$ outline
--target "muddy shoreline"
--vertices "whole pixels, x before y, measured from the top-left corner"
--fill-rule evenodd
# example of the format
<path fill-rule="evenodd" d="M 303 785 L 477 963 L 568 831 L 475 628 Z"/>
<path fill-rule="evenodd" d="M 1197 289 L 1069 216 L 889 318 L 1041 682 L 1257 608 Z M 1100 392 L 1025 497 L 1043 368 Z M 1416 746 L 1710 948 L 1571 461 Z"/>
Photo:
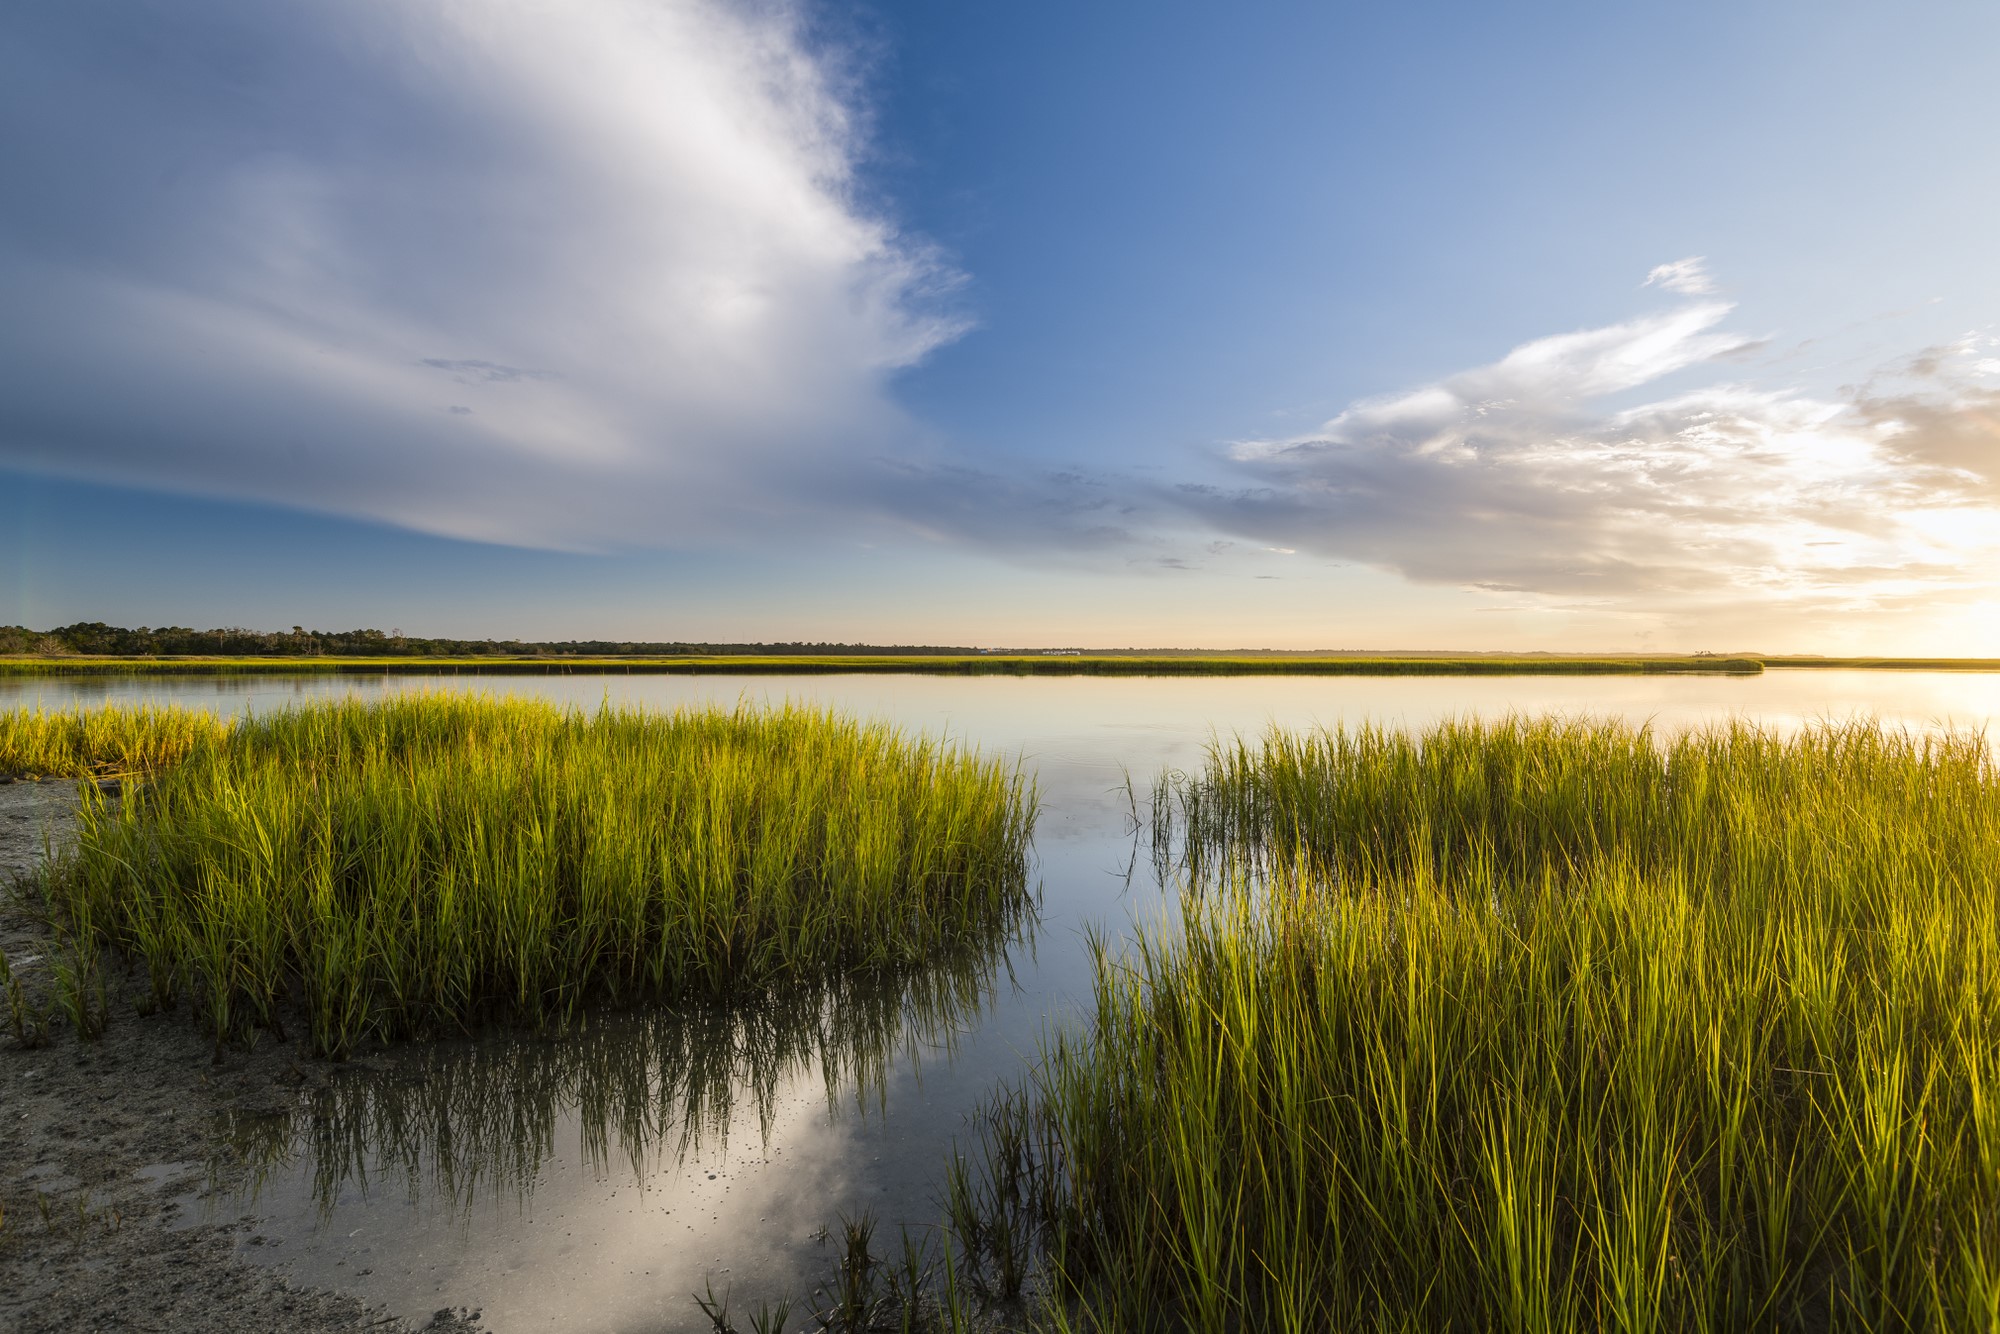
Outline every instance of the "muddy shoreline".
<path fill-rule="evenodd" d="M 140 1015 L 133 998 L 145 988 L 113 967 L 108 978 L 111 1020 L 102 1037 L 87 1043 L 60 1017 L 51 1021 L 46 1046 L 23 1048 L 0 1006 L 0 1334 L 92 1330 L 265 1332 L 433 1329 L 468 1334 L 480 1327 L 471 1312 L 443 1312 L 415 1325 L 343 1294 L 290 1284 L 281 1268 L 239 1259 L 238 1246 L 256 1239 L 253 1219 L 191 1224 L 176 1201 L 196 1191 L 225 1195 L 242 1172 L 214 1131 L 218 1116 L 290 1107 L 302 1086 L 324 1080 L 326 1067 L 309 1056 L 302 1043 L 261 1040 L 252 1051 L 232 1046 L 213 1064 L 213 1047 L 183 1011 Z M 45 834 L 59 844 L 71 827 L 76 792 L 68 782 L 0 782 L 0 885 L 30 873 L 43 855 Z M 50 936 L 10 891 L 0 894 L 0 945 L 32 1003 L 39 1006 L 52 992 Z"/>

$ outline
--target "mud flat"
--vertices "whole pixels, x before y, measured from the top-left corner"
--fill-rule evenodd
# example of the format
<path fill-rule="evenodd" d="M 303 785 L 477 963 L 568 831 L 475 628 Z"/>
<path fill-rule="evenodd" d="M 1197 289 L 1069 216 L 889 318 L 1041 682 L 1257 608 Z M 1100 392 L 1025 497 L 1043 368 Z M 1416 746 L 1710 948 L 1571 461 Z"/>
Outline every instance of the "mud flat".
<path fill-rule="evenodd" d="M 263 1244 L 250 1219 L 197 1224 L 180 1202 L 200 1193 L 228 1197 L 241 1171 L 213 1130 L 222 1115 L 290 1107 L 302 1088 L 325 1080 L 327 1065 L 309 1059 L 302 1043 L 262 1039 L 251 1051 L 233 1045 L 212 1065 L 213 1044 L 180 1012 L 139 1015 L 133 1001 L 144 987 L 112 970 L 111 1022 L 100 1039 L 84 1043 L 59 1019 L 51 1025 L 47 1045 L 24 1049 L 9 1032 L 0 1036 L 0 1331 L 10 1334 L 89 1330 L 224 1331 L 476 1330 L 471 1313 L 440 1312 L 427 1324 L 412 1325 L 339 1293 L 291 1285 L 280 1270 L 239 1259 L 239 1246 Z M 30 872 L 43 853 L 45 834 L 59 843 L 71 828 L 76 794 L 68 782 L 0 783 L 0 881 Z M 0 900 L 0 944 L 33 1004 L 45 1001 L 51 989 L 49 935 L 9 894 Z"/>

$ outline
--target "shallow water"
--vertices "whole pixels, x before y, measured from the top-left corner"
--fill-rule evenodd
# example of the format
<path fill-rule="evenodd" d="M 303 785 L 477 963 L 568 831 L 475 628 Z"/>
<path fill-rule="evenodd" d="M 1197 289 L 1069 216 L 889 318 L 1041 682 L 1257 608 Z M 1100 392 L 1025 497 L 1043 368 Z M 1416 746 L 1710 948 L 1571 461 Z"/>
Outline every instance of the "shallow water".
<path fill-rule="evenodd" d="M 936 1222 L 943 1167 L 969 1116 L 1000 1081 L 1019 1076 L 1048 1026 L 1071 1021 L 1089 986 L 1086 927 L 1117 935 L 1165 913 L 1165 899 L 1135 841 L 1127 772 L 1142 796 L 1161 769 L 1195 767 L 1211 735 L 1367 720 L 1417 728 L 1448 716 L 1557 712 L 1650 721 L 1667 732 L 1741 716 L 1780 728 L 1865 714 L 1893 725 L 1981 727 L 2000 716 L 2000 674 L 1776 671 L 1757 677 L 1298 677 L 1230 678 L 687 677 L 95 678 L 0 679 L 0 707 L 170 701 L 228 712 L 260 711 L 326 695 L 432 688 L 532 695 L 582 705 L 800 700 L 959 739 L 1023 760 L 1042 797 L 1036 842 L 1043 911 L 1023 938 L 993 941 L 985 957 L 867 994 L 816 995 L 769 1012 L 614 1017 L 568 1038 L 504 1037 L 443 1044 L 340 1073 L 287 1114 L 226 1127 L 238 1150 L 265 1167 L 243 1196 L 205 1202 L 211 1218 L 253 1214 L 264 1242 L 245 1253 L 289 1268 L 298 1281 L 343 1289 L 411 1318 L 445 1306 L 481 1307 L 491 1329 L 707 1329 L 690 1293 L 728 1289 L 740 1324 L 758 1297 L 807 1296 L 836 1258 L 814 1236 L 843 1215 L 874 1214 L 879 1251 Z"/>

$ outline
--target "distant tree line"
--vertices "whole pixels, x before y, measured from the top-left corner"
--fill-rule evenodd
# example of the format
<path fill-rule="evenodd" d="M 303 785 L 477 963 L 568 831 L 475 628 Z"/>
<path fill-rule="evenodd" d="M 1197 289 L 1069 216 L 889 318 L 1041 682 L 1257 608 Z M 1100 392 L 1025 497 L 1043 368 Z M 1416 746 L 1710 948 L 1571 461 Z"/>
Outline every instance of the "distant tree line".
<path fill-rule="evenodd" d="M 279 657 L 336 656 L 389 657 L 465 656 L 658 656 L 700 654 L 763 655 L 952 655 L 976 653 L 976 648 L 799 642 L 756 644 L 694 642 L 466 640 L 405 635 L 399 630 L 362 629 L 328 632 L 294 626 L 289 632 L 261 631 L 237 627 L 197 630 L 185 627 L 127 628 L 87 621 L 40 632 L 20 626 L 0 626 L 0 654 L 155 656 L 246 656 Z"/>

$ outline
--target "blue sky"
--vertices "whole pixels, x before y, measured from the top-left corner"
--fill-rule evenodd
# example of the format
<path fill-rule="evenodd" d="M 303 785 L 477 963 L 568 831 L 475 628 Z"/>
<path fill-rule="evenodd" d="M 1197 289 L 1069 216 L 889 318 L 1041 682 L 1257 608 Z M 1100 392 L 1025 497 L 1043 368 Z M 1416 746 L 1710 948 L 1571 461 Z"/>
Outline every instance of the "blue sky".
<path fill-rule="evenodd" d="M 2000 652 L 2000 260 L 1994 256 L 1997 9 L 1987 3 L 1331 6 L 599 3 L 28 3 L 0 19 L 0 424 L 0 621 L 375 626 L 454 634 L 1118 645 Z"/>

